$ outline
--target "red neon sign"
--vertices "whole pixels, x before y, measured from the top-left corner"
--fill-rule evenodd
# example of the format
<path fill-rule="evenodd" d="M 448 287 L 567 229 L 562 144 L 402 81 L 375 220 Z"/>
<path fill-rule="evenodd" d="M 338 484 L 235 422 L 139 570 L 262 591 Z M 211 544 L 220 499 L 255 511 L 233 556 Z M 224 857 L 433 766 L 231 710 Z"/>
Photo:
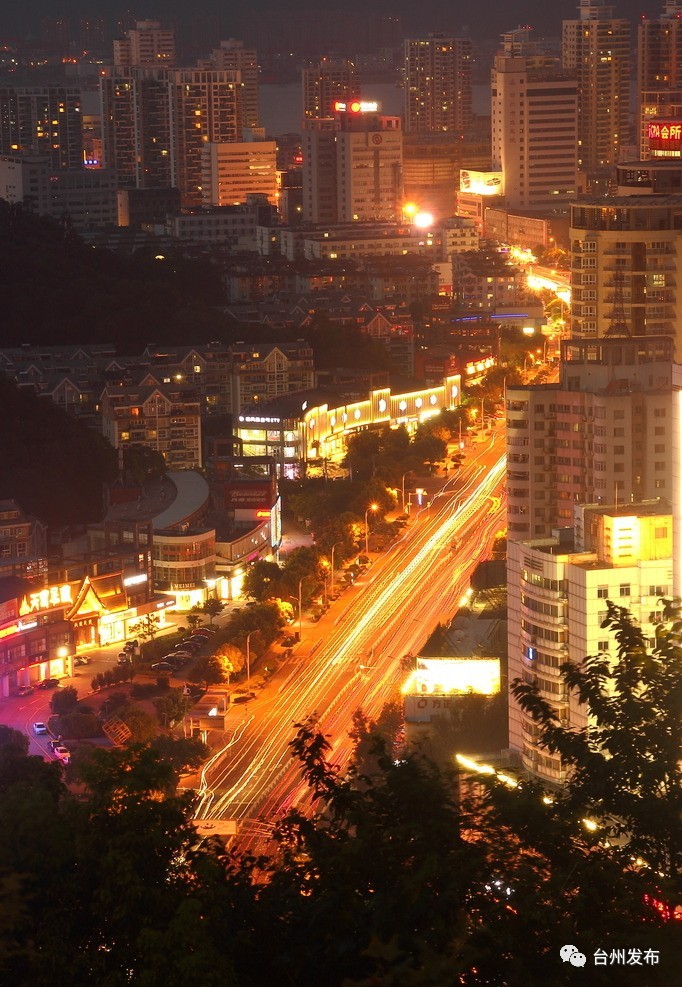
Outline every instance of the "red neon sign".
<path fill-rule="evenodd" d="M 655 122 L 649 122 L 647 134 L 649 140 L 654 140 L 663 142 L 682 141 L 682 122 L 670 121 L 657 121 Z"/>

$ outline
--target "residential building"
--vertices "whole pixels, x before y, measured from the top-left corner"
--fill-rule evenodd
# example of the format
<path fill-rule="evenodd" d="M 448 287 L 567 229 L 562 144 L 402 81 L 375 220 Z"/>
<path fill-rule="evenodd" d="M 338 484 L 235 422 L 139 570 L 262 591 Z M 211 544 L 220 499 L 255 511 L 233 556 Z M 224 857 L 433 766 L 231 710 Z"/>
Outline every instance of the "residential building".
<path fill-rule="evenodd" d="M 494 59 L 492 74 L 492 168 L 503 173 L 505 203 L 510 209 L 526 211 L 544 211 L 564 208 L 575 197 L 577 188 L 577 130 L 578 90 L 574 74 L 561 68 L 556 59 L 539 53 L 535 44 L 530 41 L 530 28 L 521 28 L 503 36 L 502 50 Z"/>
<path fill-rule="evenodd" d="M 645 195 L 585 198 L 571 206 L 569 235 L 571 247 L 572 335 L 587 338 L 603 337 L 615 327 L 624 327 L 634 336 L 669 334 L 678 340 L 678 350 L 682 340 L 679 336 L 682 314 L 680 290 L 682 269 L 682 195 Z"/>
<path fill-rule="evenodd" d="M 580 171 L 586 175 L 589 190 L 598 190 L 599 184 L 605 191 L 614 168 L 618 162 L 621 145 L 627 145 L 629 137 L 629 95 L 631 68 L 631 28 L 628 20 L 614 16 L 614 7 L 601 0 L 580 0 L 578 19 L 563 21 L 562 59 L 564 68 L 572 72 L 577 79 L 578 97 L 578 162 Z"/>
<path fill-rule="evenodd" d="M 171 385 L 149 385 L 136 386 L 106 386 L 101 399 L 103 433 L 118 451 L 128 446 L 145 445 L 162 454 L 169 469 L 191 469 L 201 466 L 201 424 L 199 399 L 196 391 Z"/>
<path fill-rule="evenodd" d="M 467 309 L 491 313 L 522 304 L 528 300 L 527 275 L 523 270 L 509 263 L 505 255 L 495 250 L 481 249 L 476 251 L 454 252 L 452 256 L 453 275 L 452 279 L 454 292 L 460 304 Z"/>
<path fill-rule="evenodd" d="M 55 84 L 37 86 L 0 85 L 0 155 L 30 154 L 47 157 L 51 169 L 76 169 L 83 166 L 83 141 L 80 88 Z"/>
<path fill-rule="evenodd" d="M 607 600 L 628 609 L 652 646 L 656 643 L 656 627 L 662 619 L 661 598 L 672 594 L 673 525 L 670 504 L 659 499 L 642 503 L 622 503 L 619 497 L 618 505 L 604 506 L 592 504 L 576 508 L 575 524 L 544 537 L 508 543 L 508 640 L 509 680 L 519 679 L 536 685 L 540 695 L 552 706 L 559 722 L 577 732 L 591 726 L 584 703 L 579 703 L 575 691 L 568 690 L 560 670 L 565 661 L 581 663 L 586 656 L 615 655 L 618 645 L 612 632 L 602 626 L 607 613 Z M 567 768 L 558 755 L 539 745 L 541 729 L 511 696 L 509 702 L 509 747 L 520 752 L 524 769 L 544 783 L 559 784 L 567 778 Z"/>
<path fill-rule="evenodd" d="M 2 499 L 0 503 L 0 579 L 9 576 L 21 576 L 39 579 L 47 572 L 47 525 L 36 517 L 26 513 L 18 503 L 11 499 Z"/>
<path fill-rule="evenodd" d="M 672 496 L 672 375 L 674 344 L 670 336 L 620 337 L 586 340 L 575 338 L 563 342 L 558 383 L 508 387 L 506 392 L 508 532 L 509 542 L 549 536 L 554 528 L 571 525 L 574 505 L 588 503 L 628 503 Z"/>
<path fill-rule="evenodd" d="M 238 71 L 223 70 L 142 68 L 104 69 L 101 78 L 103 166 L 117 170 L 122 187 L 147 188 L 179 188 L 184 206 L 200 205 L 202 201 L 202 151 L 207 142 L 233 142 L 241 137 L 241 83 Z"/>
<path fill-rule="evenodd" d="M 336 101 L 349 101 L 358 96 L 359 90 L 359 80 L 354 63 L 348 60 L 337 60 L 324 58 L 317 64 L 303 68 L 301 73 L 302 85 L 302 107 L 304 119 L 318 119 L 331 117 Z"/>
<path fill-rule="evenodd" d="M 379 116 L 377 103 L 350 103 L 347 109 L 339 109 L 333 119 L 310 121 L 311 126 L 303 132 L 303 219 L 311 223 L 338 223 L 360 221 L 391 221 L 401 217 L 403 200 L 402 169 L 402 134 L 400 117 Z"/>
<path fill-rule="evenodd" d="M 207 60 L 199 60 L 198 67 L 239 72 L 242 86 L 242 104 L 241 121 L 243 127 L 254 128 L 259 127 L 259 77 L 258 56 L 255 49 L 247 47 L 242 40 L 229 39 L 221 42 L 219 49 L 214 49 Z"/>
<path fill-rule="evenodd" d="M 404 43 L 405 113 L 405 130 L 409 133 L 422 133 L 445 132 L 460 134 L 470 124 L 472 116 L 471 89 L 471 68 L 473 53 L 473 45 L 470 38 L 456 38 L 439 35 L 430 35 L 426 37 L 406 39 Z"/>
<path fill-rule="evenodd" d="M 263 196 L 274 205 L 277 201 L 277 147 L 275 141 L 237 141 L 220 143 L 206 142 L 202 149 L 202 195 L 204 204 L 212 206 L 234 205 L 246 202 L 249 195 L 257 194 Z"/>
<path fill-rule="evenodd" d="M 173 29 L 162 28 L 159 21 L 146 20 L 136 22 L 135 28 L 126 31 L 124 37 L 113 41 L 113 61 L 116 66 L 127 67 L 173 67 L 175 59 L 175 41 Z"/>

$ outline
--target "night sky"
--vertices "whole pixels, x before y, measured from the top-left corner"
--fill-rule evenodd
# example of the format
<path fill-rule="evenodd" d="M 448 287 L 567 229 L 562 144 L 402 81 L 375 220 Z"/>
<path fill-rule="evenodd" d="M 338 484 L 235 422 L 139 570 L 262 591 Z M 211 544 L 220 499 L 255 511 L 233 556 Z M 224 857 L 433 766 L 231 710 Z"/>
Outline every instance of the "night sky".
<path fill-rule="evenodd" d="M 0 37 L 39 32 L 41 18 L 100 16 L 113 19 L 130 12 L 138 17 L 179 17 L 185 21 L 193 14 L 197 16 L 221 13 L 229 22 L 233 13 L 236 24 L 242 11 L 290 8 L 316 10 L 323 17 L 325 10 L 338 9 L 340 0 L 204 0 L 142 0 L 139 4 L 115 0 L 24 0 L 20 3 L 4 3 L 0 16 Z M 520 0 L 512 4 L 507 0 L 487 0 L 479 4 L 454 0 L 422 0 L 418 5 L 411 0 L 373 0 L 371 10 L 400 14 L 409 30 L 458 29 L 468 26 L 472 34 L 479 36 L 494 36 L 519 24 L 529 23 L 542 33 L 559 34 L 561 19 L 576 17 L 577 0 Z M 614 5 L 617 14 L 635 19 L 643 14 L 656 15 L 662 10 L 664 0 L 619 0 Z M 366 8 L 366 0 L 341 0 L 345 8 Z"/>

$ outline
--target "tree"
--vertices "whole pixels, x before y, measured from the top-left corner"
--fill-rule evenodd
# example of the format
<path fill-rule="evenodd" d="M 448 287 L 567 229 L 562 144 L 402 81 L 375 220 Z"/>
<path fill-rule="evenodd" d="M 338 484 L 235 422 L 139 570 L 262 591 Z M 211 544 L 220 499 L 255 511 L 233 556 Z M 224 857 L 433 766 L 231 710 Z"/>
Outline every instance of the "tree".
<path fill-rule="evenodd" d="M 607 616 L 602 626 L 614 632 L 618 647 L 615 658 L 602 654 L 587 657 L 582 664 L 566 663 L 561 667 L 563 680 L 589 714 L 589 727 L 577 731 L 561 724 L 552 706 L 539 695 L 537 686 L 515 679 L 511 692 L 523 710 L 530 714 L 541 730 L 540 743 L 572 769 L 564 797 L 567 808 L 595 820 L 602 835 L 621 847 L 624 859 L 643 858 L 655 873 L 662 873 L 682 893 L 682 656 L 682 652 L 671 637 L 659 637 L 657 650 L 649 651 L 641 629 L 626 610 L 607 600 Z"/>
<path fill-rule="evenodd" d="M 166 463 L 162 454 L 146 445 L 125 445 L 123 449 L 123 467 L 130 477 L 132 481 L 142 486 L 149 481 L 159 479 L 166 474 Z"/>
<path fill-rule="evenodd" d="M 155 699 L 153 703 L 160 721 L 163 726 L 171 726 L 182 718 L 190 707 L 193 701 L 190 696 L 185 695 L 183 689 L 179 688 L 171 688 L 163 695 Z"/>
<path fill-rule="evenodd" d="M 153 642 L 158 633 L 160 625 L 160 620 L 158 615 L 154 613 L 150 613 L 141 617 L 142 618 L 129 629 L 134 638 L 138 638 L 143 642 L 142 647 L 142 652 L 144 649 L 144 644 L 148 642 Z"/>
<path fill-rule="evenodd" d="M 150 749 L 158 754 L 164 762 L 170 764 L 178 775 L 188 771 L 198 769 L 210 753 L 210 748 L 197 737 L 183 738 L 176 738 L 161 734 L 150 743 Z"/>
<path fill-rule="evenodd" d="M 78 702 L 78 692 L 76 688 L 72 686 L 66 686 L 55 691 L 50 700 L 50 706 L 53 713 L 58 716 L 69 713 L 74 711 Z"/>
<path fill-rule="evenodd" d="M 158 727 L 155 718 L 138 704 L 129 704 L 120 708 L 117 712 L 118 717 L 128 726 L 132 734 L 131 739 L 131 743 L 143 743 L 155 738 L 158 732 Z"/>
<path fill-rule="evenodd" d="M 212 626 L 216 617 L 217 617 L 225 610 L 225 603 L 215 597 L 211 597 L 205 601 L 202 607 L 202 612 L 208 616 L 210 625 Z"/>
<path fill-rule="evenodd" d="M 231 679 L 232 675 L 239 674 L 245 666 L 246 661 L 244 653 L 234 644 L 225 643 L 219 646 L 212 656 L 219 666 L 222 674 L 222 681 L 229 683 Z"/>
<path fill-rule="evenodd" d="M 243 594 L 260 602 L 264 602 L 279 595 L 282 581 L 282 569 L 277 563 L 264 560 L 258 560 L 248 567 L 244 577 L 243 586 Z"/>
<path fill-rule="evenodd" d="M 189 629 L 194 630 L 201 626 L 203 622 L 202 618 L 203 606 L 195 605 L 190 609 L 185 618 Z"/>

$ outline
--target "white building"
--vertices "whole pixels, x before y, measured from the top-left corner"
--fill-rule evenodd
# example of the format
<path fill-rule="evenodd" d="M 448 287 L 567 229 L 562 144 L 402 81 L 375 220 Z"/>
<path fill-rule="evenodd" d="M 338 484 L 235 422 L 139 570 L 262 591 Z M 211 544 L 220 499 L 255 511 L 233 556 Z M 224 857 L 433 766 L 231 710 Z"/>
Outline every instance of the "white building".
<path fill-rule="evenodd" d="M 265 196 L 270 203 L 275 204 L 277 200 L 277 176 L 276 157 L 277 149 L 275 141 L 240 141 L 227 143 L 207 142 L 202 149 L 202 193 L 204 204 L 212 206 L 234 205 L 246 202 L 248 195 L 257 194 Z"/>
<path fill-rule="evenodd" d="M 175 44 L 174 33 L 172 29 L 162 28 L 160 21 L 145 20 L 136 22 L 135 28 L 126 31 L 123 38 L 114 40 L 113 45 L 114 63 L 118 66 L 162 66 L 169 67 L 174 64 L 175 56 Z"/>
<path fill-rule="evenodd" d="M 559 671 L 565 661 L 579 662 L 586 656 L 602 653 L 615 655 L 617 647 L 613 634 L 601 627 L 607 611 L 607 600 L 626 608 L 640 624 L 651 645 L 655 643 L 655 627 L 662 617 L 660 598 L 670 594 L 673 586 L 672 537 L 673 520 L 669 504 L 660 501 L 614 507 L 587 506 L 576 509 L 576 528 L 559 531 L 549 538 L 509 543 L 507 569 L 509 682 L 517 678 L 537 685 L 542 696 L 551 704 L 562 724 L 578 730 L 589 725 L 585 709 L 567 689 Z M 521 752 L 523 767 L 545 782 L 560 782 L 567 776 L 561 759 L 538 746 L 539 728 L 510 695 L 509 712 L 509 747 Z"/>

